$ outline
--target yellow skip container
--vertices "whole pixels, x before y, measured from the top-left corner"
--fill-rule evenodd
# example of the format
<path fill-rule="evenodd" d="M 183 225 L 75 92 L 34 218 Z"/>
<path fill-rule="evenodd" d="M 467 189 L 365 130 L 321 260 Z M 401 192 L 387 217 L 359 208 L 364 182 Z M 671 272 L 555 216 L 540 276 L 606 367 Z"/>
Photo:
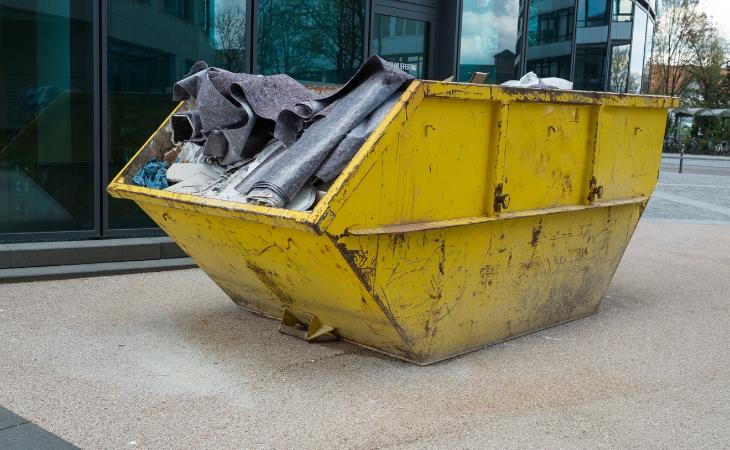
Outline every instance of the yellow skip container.
<path fill-rule="evenodd" d="M 414 363 L 428 364 L 520 335 L 595 313 L 657 181 L 667 110 L 678 105 L 676 98 L 506 88 L 484 85 L 414 81 L 312 212 L 301 212 L 216 200 L 134 186 L 130 178 L 155 152 L 154 134 L 108 187 L 110 195 L 133 200 L 183 248 L 238 306 L 280 320 L 280 330 L 310 340 L 329 334 Z"/>

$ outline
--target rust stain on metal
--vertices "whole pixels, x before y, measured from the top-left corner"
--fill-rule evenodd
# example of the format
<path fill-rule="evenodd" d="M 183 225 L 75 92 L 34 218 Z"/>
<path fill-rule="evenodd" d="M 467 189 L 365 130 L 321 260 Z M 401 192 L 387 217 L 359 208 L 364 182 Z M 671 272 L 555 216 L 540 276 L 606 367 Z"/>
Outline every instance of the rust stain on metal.
<path fill-rule="evenodd" d="M 281 302 L 290 305 L 294 302 L 292 300 L 288 294 L 279 288 L 279 283 L 274 278 L 274 274 L 248 261 L 246 265 L 269 290 L 280 299 Z"/>
<path fill-rule="evenodd" d="M 539 241 L 539 238 L 542 231 L 542 227 L 543 226 L 539 225 L 537 227 L 533 228 L 532 233 L 532 238 L 530 242 L 530 243 L 532 247 L 536 247 Z"/>
<path fill-rule="evenodd" d="M 499 213 L 503 209 L 508 209 L 510 202 L 510 198 L 508 194 L 503 193 L 503 184 L 499 183 L 495 189 L 494 196 L 494 209 L 495 213 Z"/>
<path fill-rule="evenodd" d="M 565 174 L 563 178 L 562 189 L 563 187 L 563 192 L 569 193 L 572 192 L 572 182 L 571 178 L 569 174 Z"/>
<path fill-rule="evenodd" d="M 603 294 L 657 180 L 662 131 L 670 101 L 654 98 L 573 92 L 552 92 L 414 81 L 311 213 L 302 213 L 152 190 L 127 184 L 131 165 L 108 187 L 111 195 L 136 200 L 236 302 L 270 317 L 281 318 L 283 307 L 324 319 L 343 339 L 424 365 L 593 312 Z M 586 144 L 620 141 L 620 145 L 602 145 L 600 157 L 586 157 Z M 144 148 L 134 159 L 134 164 L 144 163 L 152 148 Z M 587 195 L 600 199 L 599 180 L 607 190 L 602 201 L 586 202 Z M 523 117 L 521 107 L 548 112 Z M 541 158 L 535 158 L 532 149 L 540 149 Z M 604 107 L 603 115 L 591 112 Z M 629 146 L 633 157 L 624 157 Z M 634 136 L 636 125 L 644 130 Z"/>
<path fill-rule="evenodd" d="M 588 200 L 591 202 L 595 201 L 596 198 L 603 198 L 603 186 L 599 186 L 596 177 L 592 176 L 590 180 L 589 185 Z"/>
<path fill-rule="evenodd" d="M 350 251 L 345 245 L 335 240 L 332 236 L 331 241 L 340 251 L 343 257 L 347 262 L 352 271 L 370 294 L 372 299 L 378 306 L 382 312 L 401 338 L 407 348 L 407 352 L 401 349 L 404 357 L 412 359 L 416 357 L 408 335 L 399 323 L 392 311 L 374 290 L 371 284 L 365 275 L 361 271 L 358 265 Z"/>

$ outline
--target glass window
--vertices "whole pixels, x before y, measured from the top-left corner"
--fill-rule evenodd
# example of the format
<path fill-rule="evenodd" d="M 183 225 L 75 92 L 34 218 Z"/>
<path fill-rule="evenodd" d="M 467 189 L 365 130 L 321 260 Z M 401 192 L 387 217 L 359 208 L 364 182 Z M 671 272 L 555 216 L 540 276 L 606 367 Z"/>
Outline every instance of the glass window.
<path fill-rule="evenodd" d="M 645 53 L 644 58 L 644 63 L 642 83 L 642 93 L 649 93 L 651 89 L 652 57 L 654 37 L 654 22 L 650 19 L 648 19 L 647 24 Z"/>
<path fill-rule="evenodd" d="M 193 18 L 193 0 L 164 0 L 164 10 L 169 13 L 174 15 L 179 18 L 191 22 Z"/>
<path fill-rule="evenodd" d="M 608 39 L 608 9 L 609 5 L 608 0 L 579 0 L 578 5 L 578 11 L 576 37 L 577 46 L 584 44 L 591 44 L 595 45 L 602 44 L 606 48 Z M 584 47 L 590 49 L 595 47 Z"/>
<path fill-rule="evenodd" d="M 109 176 L 114 176 L 134 154 L 172 109 L 171 92 L 173 83 L 187 73 L 193 61 L 204 60 L 210 65 L 237 71 L 244 70 L 245 52 L 245 0 L 165 0 L 164 12 L 153 3 L 109 1 L 109 27 L 108 58 Z M 109 198 L 109 228 L 132 228 L 153 226 L 152 222 L 133 202 Z M 177 12 L 183 15 L 186 21 L 179 20 Z"/>
<path fill-rule="evenodd" d="M 578 5 L 578 27 L 583 28 L 604 26 L 608 24 L 608 0 L 579 0 Z"/>
<path fill-rule="evenodd" d="M 422 21 L 379 14 L 375 14 L 371 47 L 371 52 L 394 64 L 401 69 L 417 78 L 423 78 L 427 72 L 426 64 L 428 52 L 428 23 Z M 378 33 L 384 30 L 396 30 L 383 34 Z"/>
<path fill-rule="evenodd" d="M 407 20 L 406 23 L 406 30 L 405 35 L 416 35 L 418 34 L 417 29 L 418 29 L 418 25 L 420 21 L 416 20 Z"/>
<path fill-rule="evenodd" d="M 3 57 L 2 74 L 0 81 L 0 233 L 93 230 L 98 209 L 94 202 L 93 85 L 93 59 L 92 2 L 64 0 L 44 1 L 0 1 L 0 53 Z"/>
<path fill-rule="evenodd" d="M 363 41 L 365 34 L 365 0 L 344 1 L 340 0 L 309 0 L 305 2 L 296 2 L 289 0 L 259 0 L 258 4 L 257 19 L 257 71 L 262 74 L 285 73 L 301 81 L 320 83 L 343 83 L 352 76 L 363 62 Z M 392 30 L 403 34 L 405 29 Z"/>
<path fill-rule="evenodd" d="M 474 72 L 483 72 L 488 74 L 487 82 L 498 84 L 513 78 L 517 46 L 518 30 L 519 0 L 464 0 L 463 5 L 460 50 L 459 81 L 468 81 Z"/>
<path fill-rule="evenodd" d="M 629 71 L 629 55 L 631 47 L 630 44 L 623 44 L 621 45 L 612 45 L 611 50 L 611 71 L 610 76 L 609 91 L 621 93 L 627 92 L 627 86 Z"/>
<path fill-rule="evenodd" d="M 541 10 L 546 6 L 541 6 L 531 5 L 528 23 L 528 44 L 531 46 L 536 46 L 553 43 L 572 40 L 573 34 L 573 25 L 574 18 L 573 13 L 574 7 L 564 8 L 557 10 Z"/>
<path fill-rule="evenodd" d="M 576 48 L 576 56 L 574 80 L 575 89 L 584 90 L 601 91 L 605 90 L 606 56 L 607 49 L 604 43 L 599 45 L 578 45 Z"/>
<path fill-rule="evenodd" d="M 527 60 L 527 72 L 534 72 L 541 77 L 560 77 L 558 78 L 568 79 L 570 74 L 570 66 L 571 60 L 570 56 L 562 56 L 558 57 L 547 57 L 536 60 Z"/>
<path fill-rule="evenodd" d="M 633 6 L 634 8 L 633 0 L 613 0 L 613 9 L 612 20 L 615 22 L 627 22 L 632 20 Z"/>
<path fill-rule="evenodd" d="M 401 36 L 405 35 L 404 31 L 404 27 L 406 20 L 405 18 L 399 17 L 394 17 L 391 19 L 395 21 L 395 35 L 400 36 Z M 378 15 L 381 17 L 379 18 L 376 17 L 376 21 L 378 20 L 382 20 L 382 15 Z"/>
<path fill-rule="evenodd" d="M 384 38 L 389 37 L 391 34 L 390 25 L 391 25 L 389 21 L 380 20 L 377 24 L 378 26 L 377 30 L 375 32 L 379 37 Z"/>
<path fill-rule="evenodd" d="M 636 8 L 635 13 L 631 45 L 631 53 L 629 67 L 629 79 L 627 89 L 629 93 L 640 93 L 641 89 L 645 59 L 645 52 L 647 33 L 647 27 L 648 17 L 647 13 L 640 8 Z"/>
<path fill-rule="evenodd" d="M 531 2 L 528 11 L 527 36 L 528 43 L 526 67 L 528 71 L 534 71 L 539 77 L 548 77 L 553 76 L 567 79 L 570 78 L 570 71 L 575 13 L 573 0 L 554 0 L 549 2 Z"/>

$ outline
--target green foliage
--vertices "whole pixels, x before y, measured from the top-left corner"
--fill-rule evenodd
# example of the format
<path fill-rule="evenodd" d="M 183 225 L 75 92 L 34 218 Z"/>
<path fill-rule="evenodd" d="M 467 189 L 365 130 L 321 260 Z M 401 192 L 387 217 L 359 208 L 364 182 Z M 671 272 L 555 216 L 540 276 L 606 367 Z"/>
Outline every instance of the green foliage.
<path fill-rule="evenodd" d="M 654 80 L 651 93 L 678 96 L 682 99 L 683 106 L 710 107 L 716 108 L 726 106 L 728 102 L 728 85 L 727 74 L 722 71 L 728 67 L 728 44 L 723 38 L 713 22 L 699 7 L 701 0 L 662 0 L 656 30 L 654 53 Z"/>

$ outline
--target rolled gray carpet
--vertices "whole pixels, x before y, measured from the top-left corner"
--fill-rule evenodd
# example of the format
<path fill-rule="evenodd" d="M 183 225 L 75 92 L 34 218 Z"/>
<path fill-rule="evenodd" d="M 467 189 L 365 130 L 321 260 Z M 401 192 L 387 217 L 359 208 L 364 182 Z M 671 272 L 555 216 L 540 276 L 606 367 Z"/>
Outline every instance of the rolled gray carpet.
<path fill-rule="evenodd" d="M 392 95 L 374 111 L 349 132 L 328 156 L 315 172 L 314 177 L 326 183 L 330 182 L 336 178 L 350 161 L 386 115 L 401 96 L 402 92 L 398 91 Z"/>
<path fill-rule="evenodd" d="M 197 62 L 188 75 L 173 86 L 173 101 L 182 101 L 192 98 L 196 100 L 196 110 L 200 121 L 204 144 L 205 154 L 215 158 L 223 165 L 233 164 L 258 152 L 270 139 L 275 127 L 275 120 L 281 111 L 287 108 L 294 108 L 297 103 L 308 101 L 315 95 L 295 80 L 286 75 L 261 76 L 242 73 L 233 73 L 219 68 L 210 68 L 203 62 Z M 190 132 L 184 122 L 178 121 L 177 128 L 181 136 Z"/>
<path fill-rule="evenodd" d="M 310 125 L 303 133 L 299 139 L 286 150 L 268 159 L 256 174 L 252 174 L 236 188 L 240 193 L 245 193 L 250 200 L 270 206 L 281 207 L 287 204 L 313 175 L 343 138 L 404 84 L 410 81 L 414 78 L 377 56 L 372 56 L 363 65 L 348 83 L 333 95 L 337 101 L 332 104 L 328 114 Z"/>

